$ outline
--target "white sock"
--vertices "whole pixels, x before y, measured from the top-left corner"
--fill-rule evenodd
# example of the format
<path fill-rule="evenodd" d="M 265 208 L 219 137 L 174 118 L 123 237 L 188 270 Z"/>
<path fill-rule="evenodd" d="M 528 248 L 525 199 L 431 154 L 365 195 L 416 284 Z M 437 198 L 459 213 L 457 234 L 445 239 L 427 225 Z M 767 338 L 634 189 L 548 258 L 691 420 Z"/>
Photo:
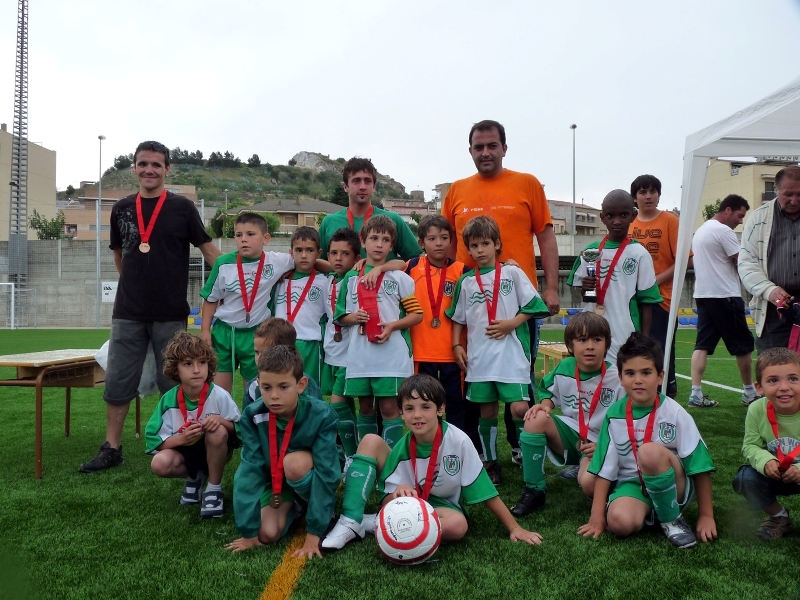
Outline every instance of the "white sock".
<path fill-rule="evenodd" d="M 786 510 L 784 506 L 781 510 L 773 515 L 770 515 L 770 517 L 788 517 L 789 515 L 787 510 Z"/>
<path fill-rule="evenodd" d="M 703 394 L 702 393 L 702 386 L 695 386 L 693 385 L 691 389 L 691 395 L 695 396 L 699 398 L 702 398 Z"/>
<path fill-rule="evenodd" d="M 206 492 L 213 491 L 221 491 L 221 483 L 219 484 L 212 484 L 209 482 L 206 487 L 205 490 Z"/>
<path fill-rule="evenodd" d="M 749 397 L 752 397 L 757 395 L 757 393 L 753 384 L 749 384 L 751 385 L 744 385 L 743 388 L 744 393 Z"/>

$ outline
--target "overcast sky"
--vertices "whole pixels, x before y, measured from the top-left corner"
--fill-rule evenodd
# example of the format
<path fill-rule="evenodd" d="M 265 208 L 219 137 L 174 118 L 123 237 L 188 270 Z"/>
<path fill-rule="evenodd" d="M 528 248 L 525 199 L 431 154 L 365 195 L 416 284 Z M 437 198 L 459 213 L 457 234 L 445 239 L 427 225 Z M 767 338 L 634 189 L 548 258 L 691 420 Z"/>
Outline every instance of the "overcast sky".
<path fill-rule="evenodd" d="M 371 156 L 378 170 L 431 197 L 432 186 L 474 174 L 466 137 L 472 123 L 485 118 L 500 120 L 508 131 L 506 167 L 535 174 L 543 182 L 549 199 L 572 200 L 572 122 L 577 124 L 577 198 L 595 206 L 611 188 L 627 188 L 637 174 L 653 173 L 663 181 L 662 208 L 679 205 L 685 137 L 776 90 L 800 74 L 800 0 L 766 0 L 557 2 L 452 0 L 259 2 L 238 0 L 141 0 L 133 3 L 102 0 L 31 0 L 29 24 L 29 139 L 57 152 L 57 187 L 98 178 L 98 135 L 103 134 L 103 170 L 120 154 L 132 152 L 139 141 L 153 139 L 189 150 L 231 151 L 244 160 L 256 152 L 264 163 L 285 164 L 299 150 L 317 151 L 335 157 Z M 0 120 L 12 127 L 17 2 L 6 0 L 0 7 Z"/>

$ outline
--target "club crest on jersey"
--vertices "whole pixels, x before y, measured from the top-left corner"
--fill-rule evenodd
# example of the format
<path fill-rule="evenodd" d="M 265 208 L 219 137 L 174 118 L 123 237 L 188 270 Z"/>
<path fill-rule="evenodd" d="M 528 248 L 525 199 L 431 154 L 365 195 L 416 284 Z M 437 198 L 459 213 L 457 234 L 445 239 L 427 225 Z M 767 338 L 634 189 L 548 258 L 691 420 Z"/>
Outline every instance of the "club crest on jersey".
<path fill-rule="evenodd" d="M 600 399 L 600 403 L 605 407 L 609 407 L 613 402 L 615 397 L 615 393 L 613 389 L 607 388 L 603 388 L 601 392 Z"/>
<path fill-rule="evenodd" d="M 442 462 L 446 473 L 451 476 L 455 476 L 460 470 L 461 465 L 460 462 L 460 457 L 457 455 L 445 455 Z"/>
<path fill-rule="evenodd" d="M 661 423 L 659 429 L 659 437 L 663 443 L 667 444 L 673 442 L 675 438 L 675 425 L 671 423 Z"/>
<path fill-rule="evenodd" d="M 271 279 L 274 275 L 274 268 L 272 264 L 266 264 L 263 270 L 262 277 L 265 279 Z"/>
<path fill-rule="evenodd" d="M 444 286 L 444 292 L 443 290 L 444 295 L 448 297 L 452 297 L 453 294 L 455 289 L 455 286 L 453 282 L 447 281 Z"/>
<path fill-rule="evenodd" d="M 506 296 L 510 294 L 513 288 L 513 284 L 512 280 L 508 279 L 502 279 L 500 285 L 500 291 L 502 295 Z"/>
<path fill-rule="evenodd" d="M 317 286 L 311 286 L 313 287 L 309 290 L 308 299 L 313 302 L 318 300 L 321 294 L 321 290 L 322 289 Z"/>
<path fill-rule="evenodd" d="M 398 289 L 397 282 L 384 280 L 383 284 L 383 288 L 384 292 L 388 295 L 393 295 L 397 293 Z"/>
<path fill-rule="evenodd" d="M 636 263 L 635 259 L 631 258 L 627 258 L 623 263 L 622 268 L 623 273 L 627 275 L 632 275 L 636 270 Z"/>

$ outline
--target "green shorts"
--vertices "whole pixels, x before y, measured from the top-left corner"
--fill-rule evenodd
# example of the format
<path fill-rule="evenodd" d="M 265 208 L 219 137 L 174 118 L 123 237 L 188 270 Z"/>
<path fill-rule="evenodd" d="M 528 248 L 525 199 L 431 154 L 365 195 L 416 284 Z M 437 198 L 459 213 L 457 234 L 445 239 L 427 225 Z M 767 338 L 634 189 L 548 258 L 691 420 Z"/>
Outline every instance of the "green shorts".
<path fill-rule="evenodd" d="M 577 449 L 577 445 L 580 438 L 578 433 L 566 424 L 563 421 L 558 415 L 550 414 L 558 431 L 564 450 L 563 456 L 559 456 L 548 447 L 547 452 L 548 457 L 554 465 L 561 467 L 567 465 L 578 465 L 583 455 Z"/>
<path fill-rule="evenodd" d="M 506 403 L 511 403 L 521 401 L 529 401 L 529 383 L 523 383 L 480 382 L 468 382 L 467 392 L 466 397 L 468 401 L 479 403 L 489 403 L 499 401 Z"/>
<path fill-rule="evenodd" d="M 650 526 L 656 522 L 656 517 L 655 512 L 651 498 L 642 494 L 641 483 L 638 479 L 617 482 L 609 496 L 607 507 L 616 499 L 622 497 L 631 497 L 646 503 L 650 508 L 650 512 L 645 521 L 645 525 Z M 678 501 L 681 513 L 696 497 L 693 479 L 689 476 L 685 476 L 685 489 L 684 498 Z"/>
<path fill-rule="evenodd" d="M 211 329 L 212 346 L 218 357 L 218 372 L 225 373 L 233 373 L 238 366 L 243 379 L 248 381 L 258 376 L 255 360 L 254 341 L 254 334 L 257 326 L 247 329 L 235 328 L 217 319 Z"/>
<path fill-rule="evenodd" d="M 370 377 L 366 378 L 346 378 L 343 393 L 339 395 L 350 397 L 364 397 L 368 396 L 381 397 L 396 397 L 400 386 L 405 379 L 401 377 Z"/>
<path fill-rule="evenodd" d="M 321 387 L 323 395 L 328 396 L 332 395 L 344 396 L 344 392 L 346 375 L 346 367 L 330 365 L 324 362 L 322 373 L 322 380 Z"/>
<path fill-rule="evenodd" d="M 283 501 L 288 503 L 295 501 L 296 497 L 290 486 L 284 481 L 283 488 L 281 494 Z M 260 507 L 263 508 L 270 505 L 270 501 L 272 496 L 272 491 L 271 484 L 268 484 L 260 499 Z"/>
<path fill-rule="evenodd" d="M 301 340 L 297 339 L 295 345 L 302 358 L 304 367 L 304 374 L 313 379 L 319 385 L 322 380 L 322 342 L 317 340 Z"/>

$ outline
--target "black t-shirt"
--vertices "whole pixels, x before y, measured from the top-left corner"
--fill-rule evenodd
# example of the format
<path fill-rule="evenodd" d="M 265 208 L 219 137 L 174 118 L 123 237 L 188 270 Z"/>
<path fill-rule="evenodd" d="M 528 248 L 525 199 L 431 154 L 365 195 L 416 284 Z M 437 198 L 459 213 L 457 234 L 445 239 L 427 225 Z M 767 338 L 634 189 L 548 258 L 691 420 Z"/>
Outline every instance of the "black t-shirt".
<path fill-rule="evenodd" d="M 122 250 L 122 266 L 112 318 L 142 321 L 173 321 L 186 319 L 189 313 L 187 297 L 190 244 L 198 246 L 211 241 L 203 226 L 199 213 L 194 203 L 185 197 L 168 192 L 164 203 L 153 228 L 149 242 L 151 250 L 147 253 L 141 253 L 138 246 L 141 242 L 136 212 L 136 194 L 118 200 L 112 209 L 110 224 L 110 248 Z M 143 223 L 148 226 L 158 200 L 157 198 L 142 198 Z"/>

